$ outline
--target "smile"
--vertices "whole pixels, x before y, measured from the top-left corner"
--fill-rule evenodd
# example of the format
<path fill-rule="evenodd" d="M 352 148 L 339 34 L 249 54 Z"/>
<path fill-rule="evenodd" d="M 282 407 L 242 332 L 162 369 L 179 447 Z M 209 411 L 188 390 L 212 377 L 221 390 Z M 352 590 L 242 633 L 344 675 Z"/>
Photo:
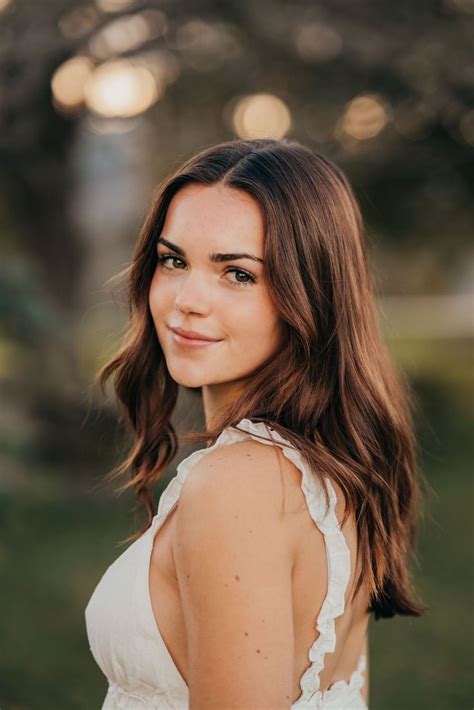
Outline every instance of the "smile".
<path fill-rule="evenodd" d="M 174 343 L 182 348 L 191 350 L 204 348 L 209 347 L 216 344 L 222 341 L 216 340 L 206 340 L 194 338 L 189 338 L 179 334 L 174 331 L 170 329 L 171 338 Z"/>

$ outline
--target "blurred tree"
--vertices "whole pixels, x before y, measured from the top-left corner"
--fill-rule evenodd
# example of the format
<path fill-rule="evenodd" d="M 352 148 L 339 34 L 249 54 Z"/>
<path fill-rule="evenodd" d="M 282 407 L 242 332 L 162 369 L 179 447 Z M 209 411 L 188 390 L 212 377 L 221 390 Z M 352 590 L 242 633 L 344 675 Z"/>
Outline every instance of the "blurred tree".
<path fill-rule="evenodd" d="M 77 454 L 81 447 L 77 432 L 82 417 L 78 394 L 83 383 L 77 366 L 74 337 L 76 318 L 80 311 L 80 282 L 85 253 L 84 241 L 70 213 L 75 184 L 70 158 L 77 124 L 55 111 L 51 98 L 51 73 L 74 49 L 58 32 L 56 12 L 64 9 L 64 3 L 49 3 L 48 7 L 33 2 L 12 3 L 5 8 L 0 27 L 0 166 L 2 241 L 6 258 L 1 266 L 2 280 L 3 345 L 9 344 L 10 358 L 3 358 L 2 382 L 5 386 L 3 401 L 3 418 L 10 441 L 19 437 L 21 444 L 30 443 L 32 454 L 48 461 Z M 33 441 L 24 442 L 22 432 L 31 428 Z M 18 428 L 16 410 L 21 412 L 25 426 Z M 29 456 L 29 449 L 24 447 L 23 453 Z"/>
<path fill-rule="evenodd" d="M 70 164 L 70 155 L 73 147 L 76 122 L 67 119 L 55 110 L 51 98 L 50 84 L 52 72 L 75 49 L 59 34 L 52 2 L 48 10 L 34 2 L 12 4 L 11 11 L 6 10 L 1 29 L 0 60 L 0 82 L 2 97 L 0 108 L 0 147 L 2 200 L 24 249 L 40 272 L 40 279 L 56 308 L 61 311 L 74 312 L 78 305 L 78 285 L 84 258 L 84 244 L 70 215 L 70 206 L 74 193 L 74 172 Z"/>

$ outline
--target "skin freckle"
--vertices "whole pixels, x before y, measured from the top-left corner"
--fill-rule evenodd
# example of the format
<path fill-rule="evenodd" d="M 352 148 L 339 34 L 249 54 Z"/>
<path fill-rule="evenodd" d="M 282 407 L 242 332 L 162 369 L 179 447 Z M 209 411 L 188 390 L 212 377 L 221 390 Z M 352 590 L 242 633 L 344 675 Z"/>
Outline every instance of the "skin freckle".
<path fill-rule="evenodd" d="M 238 581 L 240 581 L 240 576 L 236 575 L 235 574 L 235 579 Z"/>
<path fill-rule="evenodd" d="M 248 632 L 244 632 L 244 635 L 248 636 Z"/>
<path fill-rule="evenodd" d="M 260 653 L 260 649 L 257 649 L 256 652 L 259 653 Z"/>

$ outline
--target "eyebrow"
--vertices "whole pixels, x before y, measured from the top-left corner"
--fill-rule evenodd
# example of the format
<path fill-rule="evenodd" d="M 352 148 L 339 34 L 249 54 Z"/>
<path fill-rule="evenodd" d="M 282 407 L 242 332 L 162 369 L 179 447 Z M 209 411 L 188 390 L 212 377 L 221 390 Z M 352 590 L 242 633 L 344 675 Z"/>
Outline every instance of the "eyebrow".
<path fill-rule="evenodd" d="M 212 262 L 218 263 L 240 259 L 249 259 L 263 263 L 263 259 L 247 253 L 213 253 L 208 256 Z M 160 237 L 158 241 L 182 256 L 186 256 L 184 250 L 176 245 Z"/>

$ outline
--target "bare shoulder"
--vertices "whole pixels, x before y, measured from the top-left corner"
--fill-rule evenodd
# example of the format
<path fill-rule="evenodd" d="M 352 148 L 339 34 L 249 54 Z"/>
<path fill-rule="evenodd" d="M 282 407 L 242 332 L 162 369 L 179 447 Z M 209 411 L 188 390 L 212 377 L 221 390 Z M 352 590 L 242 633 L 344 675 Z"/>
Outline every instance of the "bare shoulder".
<path fill-rule="evenodd" d="M 304 507 L 304 497 L 301 487 L 301 472 L 283 453 L 280 447 L 259 442 L 252 438 L 216 448 L 205 454 L 189 473 L 182 490 L 180 499 L 186 505 L 191 498 L 193 505 L 199 502 L 203 505 L 230 507 L 244 506 L 250 513 L 264 515 L 269 517 L 282 516 L 282 511 L 289 512 L 303 511 Z"/>

